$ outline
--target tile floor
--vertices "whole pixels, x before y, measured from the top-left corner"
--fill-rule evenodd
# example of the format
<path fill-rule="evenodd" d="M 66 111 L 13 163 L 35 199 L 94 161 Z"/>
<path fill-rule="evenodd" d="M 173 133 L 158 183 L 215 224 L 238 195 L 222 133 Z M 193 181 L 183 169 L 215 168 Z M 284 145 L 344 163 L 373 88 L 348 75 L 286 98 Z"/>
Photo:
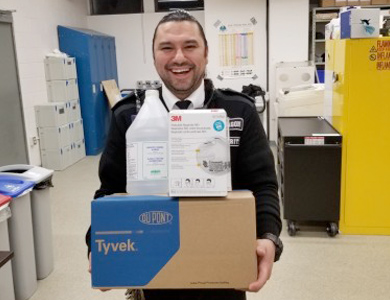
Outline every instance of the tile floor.
<path fill-rule="evenodd" d="M 275 264 L 272 278 L 260 292 L 255 294 L 248 294 L 248 300 L 366 300 L 370 299 L 381 300 L 390 300 L 390 236 L 349 236 L 339 235 L 334 238 L 329 238 L 324 230 L 315 228 L 301 232 L 295 237 L 289 237 L 284 226 L 282 234 L 285 250 L 281 260 Z M 88 157 L 63 171 L 55 173 L 53 180 L 55 186 L 52 190 L 52 215 L 54 242 L 55 269 L 46 279 L 39 281 L 38 291 L 29 299 L 34 300 L 67 300 L 72 299 L 79 300 L 104 299 L 109 300 L 124 299 L 123 291 L 119 290 L 104 293 L 99 291 L 92 290 L 90 286 L 90 276 L 87 271 L 88 263 L 84 239 L 85 233 L 90 223 L 90 201 L 99 184 L 97 173 L 99 157 Z"/>

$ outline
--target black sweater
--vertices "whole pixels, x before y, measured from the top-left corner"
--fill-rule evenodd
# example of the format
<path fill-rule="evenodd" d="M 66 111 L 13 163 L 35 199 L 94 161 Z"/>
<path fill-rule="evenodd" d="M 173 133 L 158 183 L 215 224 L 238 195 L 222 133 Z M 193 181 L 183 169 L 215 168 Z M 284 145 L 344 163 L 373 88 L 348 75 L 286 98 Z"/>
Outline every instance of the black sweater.
<path fill-rule="evenodd" d="M 245 95 L 231 90 L 213 89 L 211 81 L 205 80 L 205 103 L 204 108 L 224 108 L 230 120 L 230 131 L 232 182 L 233 189 L 247 189 L 252 191 L 256 199 L 257 237 L 259 238 L 265 233 L 272 233 L 279 236 L 281 229 L 281 224 L 277 182 L 273 156 L 252 99 Z M 95 194 L 95 199 L 106 195 L 126 192 L 126 141 L 125 134 L 137 112 L 136 97 L 134 96 L 119 102 L 112 110 L 112 118 L 107 143 L 101 158 L 99 168 L 99 174 L 101 185 Z M 90 227 L 85 237 L 90 252 Z M 141 98 L 143 101 L 144 94 Z"/>

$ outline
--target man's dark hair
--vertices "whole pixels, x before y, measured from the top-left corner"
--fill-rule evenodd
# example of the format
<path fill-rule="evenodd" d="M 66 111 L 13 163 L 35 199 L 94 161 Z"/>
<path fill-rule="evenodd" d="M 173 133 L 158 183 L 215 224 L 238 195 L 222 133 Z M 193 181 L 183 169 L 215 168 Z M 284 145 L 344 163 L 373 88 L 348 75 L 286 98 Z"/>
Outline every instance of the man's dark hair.
<path fill-rule="evenodd" d="M 164 23 L 171 22 L 180 22 L 187 21 L 196 23 L 198 27 L 200 32 L 206 48 L 208 47 L 208 45 L 203 28 L 199 21 L 188 12 L 187 11 L 182 9 L 178 9 L 164 16 L 159 22 L 155 29 L 153 37 L 152 50 L 154 56 L 154 45 L 157 31 L 160 25 Z"/>

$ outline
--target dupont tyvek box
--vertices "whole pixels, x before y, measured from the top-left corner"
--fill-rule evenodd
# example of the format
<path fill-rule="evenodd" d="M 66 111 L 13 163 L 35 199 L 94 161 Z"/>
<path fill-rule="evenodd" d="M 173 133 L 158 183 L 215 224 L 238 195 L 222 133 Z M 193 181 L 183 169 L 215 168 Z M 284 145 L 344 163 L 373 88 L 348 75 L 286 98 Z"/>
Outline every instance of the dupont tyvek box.
<path fill-rule="evenodd" d="M 122 195 L 105 197 L 92 201 L 92 237 L 91 242 L 92 264 L 92 287 L 97 288 L 120 288 L 139 287 L 151 289 L 158 288 L 246 288 L 257 278 L 255 201 L 251 192 L 241 191 L 239 192 L 230 192 L 226 198 L 187 198 L 183 199 L 160 196 L 134 196 Z"/>
<path fill-rule="evenodd" d="M 169 196 L 226 196 L 229 189 L 231 177 L 230 170 L 230 160 L 229 129 L 226 112 L 222 109 L 214 109 L 210 110 L 173 110 L 169 114 Z"/>

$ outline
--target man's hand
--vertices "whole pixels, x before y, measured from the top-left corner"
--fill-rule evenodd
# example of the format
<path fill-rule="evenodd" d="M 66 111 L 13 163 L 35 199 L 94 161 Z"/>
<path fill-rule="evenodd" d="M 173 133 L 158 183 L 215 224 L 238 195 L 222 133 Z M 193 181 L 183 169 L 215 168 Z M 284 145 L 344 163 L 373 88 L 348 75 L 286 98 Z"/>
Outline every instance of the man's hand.
<path fill-rule="evenodd" d="M 270 240 L 266 239 L 257 239 L 257 245 L 256 249 L 258 265 L 258 279 L 254 282 L 249 285 L 249 292 L 257 292 L 264 286 L 267 281 L 271 276 L 275 255 L 275 247 L 274 243 Z"/>
<path fill-rule="evenodd" d="M 89 253 L 89 263 L 88 272 L 91 273 L 91 253 Z M 111 290 L 109 289 L 99 289 L 100 291 L 105 292 Z"/>

